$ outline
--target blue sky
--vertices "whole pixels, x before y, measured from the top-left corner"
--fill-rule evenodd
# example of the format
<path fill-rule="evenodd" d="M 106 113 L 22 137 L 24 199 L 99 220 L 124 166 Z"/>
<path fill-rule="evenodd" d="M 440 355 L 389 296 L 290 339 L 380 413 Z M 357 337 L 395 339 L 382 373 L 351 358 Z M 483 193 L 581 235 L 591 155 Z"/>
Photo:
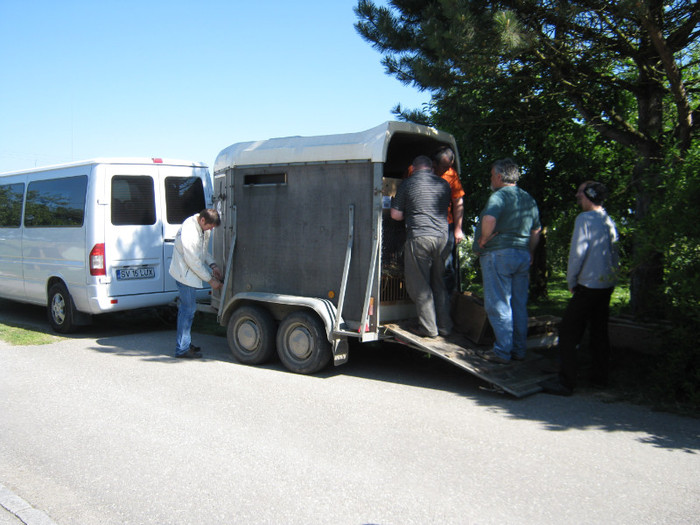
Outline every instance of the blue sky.
<path fill-rule="evenodd" d="M 0 172 L 99 157 L 141 156 L 185 159 L 213 164 L 218 152 L 232 143 L 283 136 L 341 133 L 365 130 L 392 118 L 391 109 L 397 104 L 414 109 L 429 101 L 429 96 L 385 74 L 380 55 L 354 30 L 356 0 L 227 0 L 138 0 L 0 0 Z"/>

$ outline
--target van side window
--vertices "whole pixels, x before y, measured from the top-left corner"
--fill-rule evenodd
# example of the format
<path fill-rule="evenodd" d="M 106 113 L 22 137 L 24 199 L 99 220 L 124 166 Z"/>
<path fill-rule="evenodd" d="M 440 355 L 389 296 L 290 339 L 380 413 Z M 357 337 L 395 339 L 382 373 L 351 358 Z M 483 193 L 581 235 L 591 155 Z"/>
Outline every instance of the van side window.
<path fill-rule="evenodd" d="M 166 212 L 167 222 L 170 224 L 180 224 L 189 217 L 199 212 L 206 207 L 203 184 L 200 177 L 192 176 L 194 177 L 165 177 Z"/>
<path fill-rule="evenodd" d="M 156 221 L 154 187 L 153 179 L 148 176 L 120 176 L 112 177 L 111 188 L 111 221 L 113 225 L 153 225 Z"/>
<path fill-rule="evenodd" d="M 87 182 L 87 176 L 76 176 L 64 178 L 35 181 L 29 183 L 27 191 L 25 215 L 25 227 L 82 227 L 84 219 Z"/>
<path fill-rule="evenodd" d="M 24 183 L 0 185 L 0 227 L 19 227 L 21 224 L 21 217 L 22 203 L 24 191 Z"/>

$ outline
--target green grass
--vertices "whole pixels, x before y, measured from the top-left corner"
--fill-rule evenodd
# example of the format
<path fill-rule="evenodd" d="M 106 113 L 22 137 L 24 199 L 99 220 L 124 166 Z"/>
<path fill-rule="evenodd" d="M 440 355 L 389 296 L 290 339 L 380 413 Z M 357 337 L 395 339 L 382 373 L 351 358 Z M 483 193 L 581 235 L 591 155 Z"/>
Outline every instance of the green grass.
<path fill-rule="evenodd" d="M 41 345 L 53 343 L 61 339 L 60 337 L 43 332 L 39 330 L 15 326 L 0 324 L 0 340 L 13 345 Z"/>
<path fill-rule="evenodd" d="M 197 312 L 193 322 L 192 331 L 199 333 L 224 337 L 226 337 L 226 328 L 220 325 L 217 320 L 217 316 L 214 314 L 202 312 Z"/>
<path fill-rule="evenodd" d="M 564 273 L 549 276 L 546 298 L 531 298 L 528 303 L 528 312 L 530 316 L 539 316 L 550 315 L 562 317 L 570 299 L 572 296 L 568 289 Z M 627 312 L 629 303 L 629 286 L 625 284 L 619 284 L 615 288 L 612 296 L 610 305 L 611 316 L 621 315 Z M 474 282 L 467 285 L 466 290 L 483 298 L 483 288 L 481 284 Z"/>

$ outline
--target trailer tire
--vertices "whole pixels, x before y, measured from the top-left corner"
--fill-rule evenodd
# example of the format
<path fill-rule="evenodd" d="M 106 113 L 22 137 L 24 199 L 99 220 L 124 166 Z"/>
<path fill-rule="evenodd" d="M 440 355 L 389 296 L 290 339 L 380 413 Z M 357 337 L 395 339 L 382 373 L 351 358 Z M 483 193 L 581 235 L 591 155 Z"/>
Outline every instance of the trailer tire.
<path fill-rule="evenodd" d="M 276 323 L 272 316 L 264 307 L 249 305 L 236 309 L 229 320 L 227 327 L 227 340 L 233 356 L 241 363 L 251 365 L 257 365 L 269 361 L 275 354 L 275 345 Z"/>
<path fill-rule="evenodd" d="M 326 336 L 325 327 L 317 315 L 307 311 L 296 311 L 284 318 L 279 327 L 277 334 L 277 349 L 280 359 L 286 368 L 296 373 L 307 374 L 312 374 L 324 368 L 330 362 L 332 355 L 331 345 Z"/>
<path fill-rule="evenodd" d="M 48 296 L 47 311 L 49 322 L 53 330 L 59 333 L 69 333 L 75 330 L 75 313 L 73 301 L 66 287 L 63 283 L 56 283 L 50 287 Z"/>

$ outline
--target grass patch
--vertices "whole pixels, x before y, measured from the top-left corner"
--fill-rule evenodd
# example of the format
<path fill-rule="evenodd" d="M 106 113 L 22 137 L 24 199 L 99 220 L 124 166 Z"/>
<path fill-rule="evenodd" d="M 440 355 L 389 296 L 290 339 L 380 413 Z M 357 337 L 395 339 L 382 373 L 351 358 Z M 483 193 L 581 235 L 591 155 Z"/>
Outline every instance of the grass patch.
<path fill-rule="evenodd" d="M 197 312 L 193 321 L 192 331 L 199 333 L 218 336 L 222 337 L 226 337 L 226 327 L 220 325 L 217 320 L 217 316 L 215 314 L 202 312 Z"/>
<path fill-rule="evenodd" d="M 36 330 L 27 328 L 0 324 L 0 340 L 4 341 L 12 345 L 20 346 L 35 345 L 41 345 L 53 343 L 61 339 L 60 337 Z"/>
<path fill-rule="evenodd" d="M 547 293 L 547 297 L 543 298 L 530 298 L 528 302 L 528 314 L 531 316 L 539 316 L 550 315 L 562 317 L 569 302 L 572 296 L 568 289 L 565 274 L 559 273 L 550 276 L 548 280 Z M 630 298 L 629 287 L 626 283 L 621 283 L 616 286 L 612 295 L 610 305 L 610 316 L 616 316 L 627 312 Z M 483 288 L 481 282 L 473 282 L 468 284 L 466 290 L 483 298 Z"/>

